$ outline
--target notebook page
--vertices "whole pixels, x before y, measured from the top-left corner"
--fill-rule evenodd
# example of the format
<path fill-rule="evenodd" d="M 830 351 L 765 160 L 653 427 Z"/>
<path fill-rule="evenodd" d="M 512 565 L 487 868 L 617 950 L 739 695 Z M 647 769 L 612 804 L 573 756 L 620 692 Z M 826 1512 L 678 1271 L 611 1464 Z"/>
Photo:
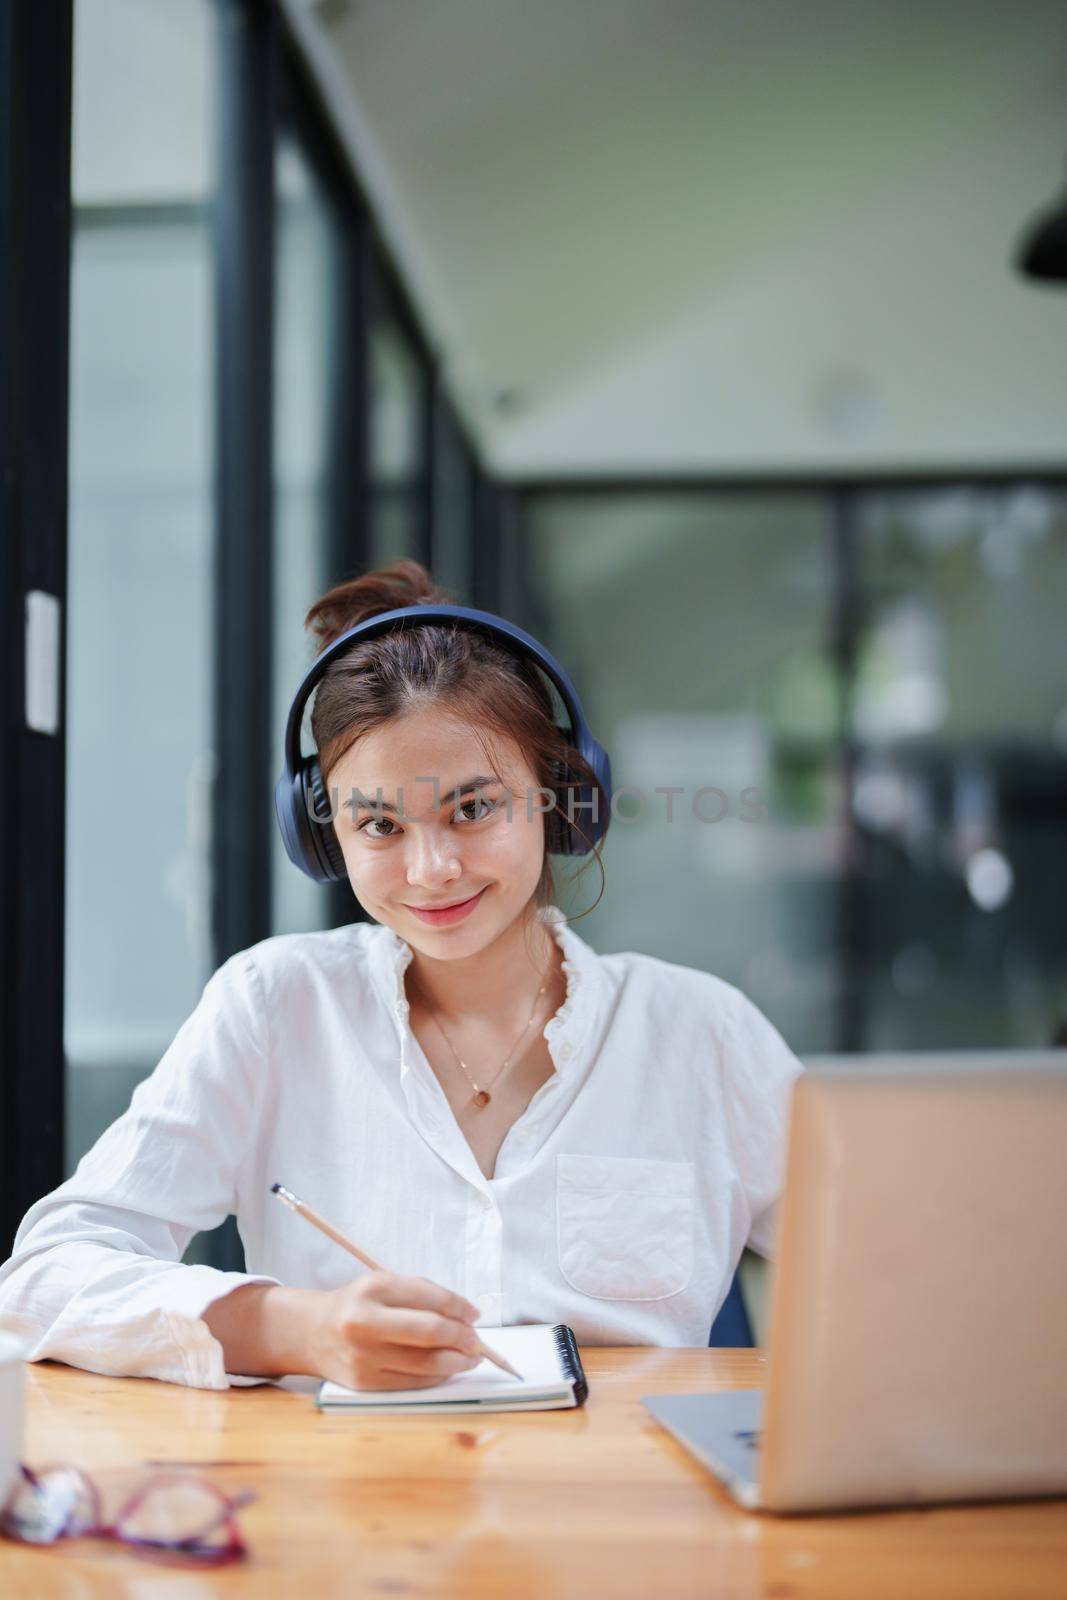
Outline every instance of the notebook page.
<path fill-rule="evenodd" d="M 319 1405 L 431 1403 L 490 1399 L 520 1403 L 549 1395 L 568 1395 L 573 1387 L 562 1370 L 553 1325 L 526 1325 L 508 1328 L 478 1327 L 478 1334 L 489 1347 L 506 1358 L 522 1375 L 521 1382 L 484 1359 L 467 1373 L 455 1375 L 439 1385 L 417 1389 L 356 1390 L 328 1381 L 323 1383 L 319 1392 Z"/>

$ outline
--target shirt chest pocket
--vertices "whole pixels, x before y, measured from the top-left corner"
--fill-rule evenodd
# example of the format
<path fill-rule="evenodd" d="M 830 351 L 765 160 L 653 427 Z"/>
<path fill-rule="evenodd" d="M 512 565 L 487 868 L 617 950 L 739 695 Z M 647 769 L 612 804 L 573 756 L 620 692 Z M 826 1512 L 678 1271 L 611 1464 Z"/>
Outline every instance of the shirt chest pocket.
<path fill-rule="evenodd" d="M 687 1286 L 693 1271 L 694 1167 L 689 1161 L 558 1154 L 556 1160 L 558 1259 L 563 1278 L 581 1294 L 610 1300 L 655 1300 L 678 1293 Z"/>

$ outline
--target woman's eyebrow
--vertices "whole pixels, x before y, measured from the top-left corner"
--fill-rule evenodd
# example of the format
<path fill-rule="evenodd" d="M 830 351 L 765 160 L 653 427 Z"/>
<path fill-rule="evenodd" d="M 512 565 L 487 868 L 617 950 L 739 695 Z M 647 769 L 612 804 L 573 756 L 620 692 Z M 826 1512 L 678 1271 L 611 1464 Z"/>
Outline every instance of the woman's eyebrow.
<path fill-rule="evenodd" d="M 486 787 L 501 781 L 496 774 L 490 775 L 477 775 L 453 786 L 444 791 L 445 797 L 444 803 L 470 791 Z"/>
<path fill-rule="evenodd" d="M 443 796 L 440 802 L 441 807 L 469 792 L 493 785 L 502 781 L 496 774 L 487 775 L 483 774 L 474 776 L 440 792 Z M 376 798 L 372 800 L 368 799 L 365 790 L 354 789 L 355 809 L 398 814 L 399 807 L 383 800 Z M 422 779 L 417 782 L 429 782 L 429 779 Z M 379 788 L 377 795 L 382 794 Z"/>

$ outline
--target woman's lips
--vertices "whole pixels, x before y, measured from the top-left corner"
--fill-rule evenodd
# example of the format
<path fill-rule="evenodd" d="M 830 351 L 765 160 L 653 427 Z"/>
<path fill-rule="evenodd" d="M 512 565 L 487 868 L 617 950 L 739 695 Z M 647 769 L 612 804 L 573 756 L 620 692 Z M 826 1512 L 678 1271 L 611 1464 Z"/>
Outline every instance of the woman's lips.
<path fill-rule="evenodd" d="M 463 920 L 474 908 L 486 891 L 484 887 L 478 894 L 466 900 L 444 908 L 434 910 L 412 906 L 406 907 L 423 922 L 433 926 L 449 925 Z"/>

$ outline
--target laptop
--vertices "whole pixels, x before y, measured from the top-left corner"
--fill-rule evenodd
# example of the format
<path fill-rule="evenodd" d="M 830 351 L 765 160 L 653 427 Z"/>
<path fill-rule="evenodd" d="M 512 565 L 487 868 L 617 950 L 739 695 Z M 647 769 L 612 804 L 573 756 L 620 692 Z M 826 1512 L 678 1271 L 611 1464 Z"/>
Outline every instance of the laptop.
<path fill-rule="evenodd" d="M 642 1404 L 748 1508 L 790 1513 L 1067 1493 L 1067 1051 L 855 1057 L 808 1070 L 794 1085 L 776 1267 L 772 1274 L 766 1388 L 761 1390 L 646 1397 Z"/>

